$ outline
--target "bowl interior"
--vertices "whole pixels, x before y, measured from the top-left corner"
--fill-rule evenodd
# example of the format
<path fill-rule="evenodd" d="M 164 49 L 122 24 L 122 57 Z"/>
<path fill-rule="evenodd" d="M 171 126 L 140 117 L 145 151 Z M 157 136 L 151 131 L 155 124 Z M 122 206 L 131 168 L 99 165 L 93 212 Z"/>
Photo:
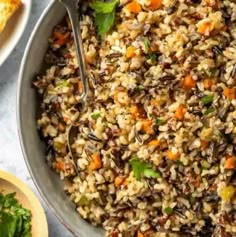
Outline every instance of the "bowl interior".
<path fill-rule="evenodd" d="M 44 236 L 47 237 L 48 235 L 48 228 L 45 214 L 41 205 L 35 196 L 29 189 L 26 185 L 16 178 L 15 177 L 4 172 L 0 172 L 0 189 L 4 194 L 11 193 L 16 193 L 16 197 L 18 201 L 22 204 L 23 207 L 28 209 L 31 211 L 32 217 L 32 236 L 35 237 L 40 237 Z"/>
<path fill-rule="evenodd" d="M 78 213 L 76 212 L 75 207 L 64 192 L 63 189 L 63 184 L 58 175 L 51 170 L 46 163 L 45 156 L 46 147 L 39 138 L 37 131 L 37 126 L 36 122 L 37 118 L 37 111 L 39 111 L 39 104 L 37 101 L 36 91 L 32 89 L 31 85 L 34 77 L 40 72 L 44 56 L 48 46 L 48 39 L 55 25 L 59 23 L 65 15 L 65 9 L 57 1 L 53 1 L 45 11 L 39 20 L 32 34 L 26 49 L 22 62 L 19 81 L 18 94 L 18 106 L 17 111 L 19 135 L 21 141 L 22 149 L 28 168 L 35 183 L 45 200 L 54 211 L 65 226 L 77 236 L 84 237 L 99 237 L 104 236 L 102 229 L 93 227 L 88 223 L 79 217 Z"/>

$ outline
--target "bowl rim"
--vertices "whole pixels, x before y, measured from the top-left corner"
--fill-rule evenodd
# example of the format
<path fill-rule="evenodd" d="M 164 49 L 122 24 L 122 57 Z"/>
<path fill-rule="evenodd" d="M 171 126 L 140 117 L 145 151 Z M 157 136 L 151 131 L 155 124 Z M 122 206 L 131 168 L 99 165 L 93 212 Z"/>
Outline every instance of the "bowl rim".
<path fill-rule="evenodd" d="M 0 61 L 0 67 L 2 66 L 11 54 L 19 42 L 23 35 L 23 34 L 25 31 L 31 15 L 32 5 L 32 0 L 27 0 L 28 3 L 24 5 L 26 5 L 28 6 L 26 10 L 25 9 L 26 13 L 25 19 L 23 19 L 21 29 L 18 35 L 16 35 L 14 44 L 10 47 L 10 49 Z M 23 1 L 23 6 L 25 2 L 26 1 Z"/>
<path fill-rule="evenodd" d="M 21 63 L 19 73 L 17 87 L 16 105 L 17 105 L 16 111 L 17 125 L 18 136 L 20 143 L 21 149 L 26 165 L 34 184 L 40 195 L 46 204 L 53 213 L 62 224 L 75 236 L 79 237 L 77 233 L 73 230 L 72 229 L 66 221 L 56 210 L 51 204 L 44 194 L 41 190 L 28 161 L 24 143 L 24 140 L 22 134 L 22 128 L 21 126 L 22 122 L 20 109 L 21 93 L 22 84 L 23 78 L 25 71 L 25 64 L 27 60 L 28 56 L 37 32 L 40 27 L 42 22 L 51 10 L 55 5 L 57 1 L 53 1 L 48 4 L 48 5 L 44 10 L 37 22 L 30 36 L 27 44 L 25 50 Z"/>
<path fill-rule="evenodd" d="M 17 187 L 27 198 L 33 205 L 36 210 L 37 208 L 37 218 L 39 218 L 41 225 L 40 227 L 46 228 L 43 230 L 45 234 L 45 237 L 47 236 L 48 237 L 48 225 L 47 220 L 44 209 L 43 208 L 40 202 L 37 197 L 29 187 L 27 184 L 22 181 L 17 177 L 7 172 L 3 171 L 0 170 L 0 179 L 1 179 Z"/>

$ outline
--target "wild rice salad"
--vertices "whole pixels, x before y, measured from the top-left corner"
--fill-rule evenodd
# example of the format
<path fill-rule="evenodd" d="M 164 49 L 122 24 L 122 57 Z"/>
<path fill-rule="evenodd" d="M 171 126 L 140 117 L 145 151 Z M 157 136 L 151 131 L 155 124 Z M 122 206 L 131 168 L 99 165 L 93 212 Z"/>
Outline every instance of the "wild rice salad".
<path fill-rule="evenodd" d="M 102 225 L 106 231 L 106 237 L 149 237 L 180 236 L 223 237 L 236 236 L 236 4 L 236 0 L 119 0 L 107 1 L 86 2 L 81 9 L 81 28 L 88 69 L 90 89 L 88 110 L 80 115 L 78 103 L 82 90 L 70 23 L 67 19 L 55 28 L 49 41 L 49 46 L 45 59 L 46 70 L 33 81 L 41 98 L 41 112 L 38 121 L 38 129 L 48 147 L 47 161 L 65 182 L 65 190 L 75 204 L 79 214 L 94 225 Z M 75 171 L 67 145 L 67 133 L 71 123 L 79 124 L 76 138 L 72 147 L 77 159 L 78 175 Z"/>

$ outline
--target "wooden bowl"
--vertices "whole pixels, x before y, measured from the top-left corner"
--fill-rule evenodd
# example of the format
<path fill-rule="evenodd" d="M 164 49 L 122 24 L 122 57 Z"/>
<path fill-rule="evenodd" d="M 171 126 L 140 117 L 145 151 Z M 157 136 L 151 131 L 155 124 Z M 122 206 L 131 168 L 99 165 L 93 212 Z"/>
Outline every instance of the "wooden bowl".
<path fill-rule="evenodd" d="M 28 209 L 31 211 L 32 217 L 31 226 L 32 224 L 32 237 L 48 237 L 48 229 L 47 220 L 43 209 L 40 203 L 33 192 L 29 189 L 29 187 L 17 178 L 14 176 L 10 174 L 3 171 L 0 171 L 0 189 L 4 194 L 9 193 L 15 192 L 16 194 L 16 199 L 21 203 L 23 207 Z"/>

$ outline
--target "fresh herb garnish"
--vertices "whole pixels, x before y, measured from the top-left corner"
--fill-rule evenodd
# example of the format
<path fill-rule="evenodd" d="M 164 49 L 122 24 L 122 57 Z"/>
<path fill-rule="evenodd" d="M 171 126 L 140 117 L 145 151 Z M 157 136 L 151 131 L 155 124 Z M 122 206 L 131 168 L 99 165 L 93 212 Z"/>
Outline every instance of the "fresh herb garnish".
<path fill-rule="evenodd" d="M 97 26 L 99 35 L 102 35 L 106 33 L 113 27 L 115 18 L 115 10 L 119 0 L 115 0 L 107 2 L 99 1 L 95 1 L 90 4 L 90 6 L 95 12 L 95 25 Z"/>
<path fill-rule="evenodd" d="M 151 54 L 149 55 L 152 63 L 155 63 L 157 61 L 157 57 L 159 57 L 155 54 Z"/>
<path fill-rule="evenodd" d="M 204 115 L 207 115 L 214 112 L 215 110 L 215 109 L 211 107 L 207 109 L 204 113 Z"/>
<path fill-rule="evenodd" d="M 207 96 L 203 96 L 205 97 L 201 98 L 201 102 L 205 105 L 207 105 L 213 102 L 214 96 L 213 95 L 209 95 Z"/>
<path fill-rule="evenodd" d="M 144 43 L 145 53 L 148 54 L 150 50 L 150 42 L 148 38 L 146 37 L 144 37 Z"/>
<path fill-rule="evenodd" d="M 93 113 L 92 115 L 91 113 L 91 118 L 95 120 L 99 118 L 100 116 L 101 118 L 101 114 L 99 113 Z"/>
<path fill-rule="evenodd" d="M 144 89 L 143 85 L 138 85 L 137 88 L 138 91 L 142 91 Z"/>
<path fill-rule="evenodd" d="M 155 124 L 157 125 L 161 125 L 163 122 L 164 121 L 160 118 L 156 118 L 158 119 L 155 119 Z"/>
<path fill-rule="evenodd" d="M 31 215 L 30 211 L 22 207 L 21 205 L 15 197 L 15 193 L 12 193 L 4 195 L 4 194 L 0 192 L 0 236 L 15 237 L 31 237 Z"/>
<path fill-rule="evenodd" d="M 138 158 L 134 158 L 130 161 L 132 169 L 136 178 L 136 179 L 140 181 L 142 176 L 146 177 L 147 178 L 160 178 L 161 176 L 159 172 L 153 170 L 149 164 L 145 162 L 138 159 Z"/>
<path fill-rule="evenodd" d="M 149 39 L 147 38 L 149 37 L 145 37 L 143 38 L 144 46 L 144 51 L 149 57 L 152 63 L 155 63 L 157 60 L 157 55 L 151 52 L 150 50 L 150 46 L 151 44 Z"/>
<path fill-rule="evenodd" d="M 58 88 L 62 88 L 67 87 L 69 86 L 69 82 L 66 80 L 62 80 L 64 81 L 60 81 L 57 86 Z"/>
<path fill-rule="evenodd" d="M 207 160 L 203 160 L 199 163 L 201 163 L 202 169 L 208 169 L 212 166 L 211 165 Z"/>
<path fill-rule="evenodd" d="M 164 210 L 164 212 L 168 215 L 172 214 L 173 213 L 173 209 L 170 207 L 166 207 Z"/>

